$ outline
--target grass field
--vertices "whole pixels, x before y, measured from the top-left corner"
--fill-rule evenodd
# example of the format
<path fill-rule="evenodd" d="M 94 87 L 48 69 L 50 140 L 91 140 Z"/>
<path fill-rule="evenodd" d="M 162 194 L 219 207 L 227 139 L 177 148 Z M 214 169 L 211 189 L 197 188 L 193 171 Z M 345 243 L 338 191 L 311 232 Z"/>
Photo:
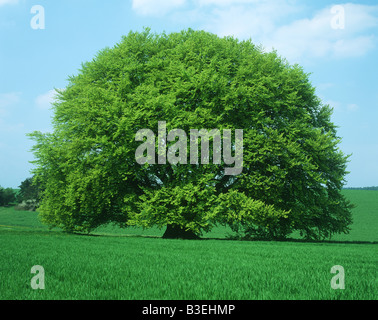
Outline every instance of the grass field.
<path fill-rule="evenodd" d="M 241 299 L 246 300 L 263 299 L 308 299 L 312 300 L 333 299 L 377 300 L 378 191 L 344 190 L 345 194 L 358 206 L 353 210 L 354 221 L 350 235 L 337 235 L 331 241 L 319 242 L 304 242 L 296 240 L 282 242 L 244 241 L 226 240 L 227 230 L 219 227 L 202 240 L 170 240 L 160 238 L 164 230 L 119 229 L 111 226 L 102 227 L 91 236 L 67 234 L 58 230 L 50 230 L 39 222 L 36 213 L 17 211 L 12 208 L 0 208 L 0 299 L 86 299 Z M 42 265 L 45 271 L 45 290 L 35 290 L 31 289 L 31 268 L 35 265 Z M 334 275 L 330 271 L 333 265 L 341 265 L 345 272 L 345 289 L 332 289 L 330 283 Z"/>

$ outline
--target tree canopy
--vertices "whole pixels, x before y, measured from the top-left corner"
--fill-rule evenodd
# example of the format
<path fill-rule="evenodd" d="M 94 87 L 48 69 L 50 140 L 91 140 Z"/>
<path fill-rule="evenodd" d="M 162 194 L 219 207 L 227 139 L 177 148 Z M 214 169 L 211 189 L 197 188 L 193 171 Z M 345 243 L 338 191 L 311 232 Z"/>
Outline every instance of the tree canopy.
<path fill-rule="evenodd" d="M 196 237 L 218 225 L 226 225 L 246 236 L 275 239 L 285 237 L 297 230 L 304 237 L 314 239 L 328 237 L 334 233 L 348 232 L 351 221 L 351 205 L 341 193 L 346 173 L 347 156 L 340 151 L 336 127 L 330 120 L 332 109 L 321 102 L 309 80 L 309 76 L 299 65 L 291 65 L 275 52 L 267 53 L 250 41 L 240 41 L 232 37 L 221 38 L 208 32 L 188 30 L 167 34 L 153 34 L 147 29 L 142 32 L 131 32 L 112 48 L 104 48 L 92 60 L 83 64 L 77 75 L 70 76 L 66 89 L 58 91 L 58 99 L 54 104 L 53 133 L 35 132 L 31 134 L 35 142 L 33 149 L 36 157 L 34 174 L 43 191 L 40 209 L 42 220 L 52 226 L 57 226 L 69 231 L 90 231 L 105 223 L 115 223 L 121 226 L 167 227 L 166 236 Z M 177 136 L 170 140 L 165 136 L 159 136 L 159 123 L 164 122 L 167 132 L 177 128 L 188 134 L 193 129 L 218 129 L 224 139 L 226 130 L 231 133 L 230 152 L 237 153 L 235 130 L 243 130 L 242 171 L 234 175 L 225 173 L 225 168 L 232 166 L 222 158 L 218 161 L 175 163 L 159 163 L 157 153 L 154 163 L 139 163 L 136 158 L 136 151 L 146 139 L 135 139 L 139 130 L 149 129 L 157 138 L 152 142 L 157 151 L 162 142 L 173 149 L 180 140 Z M 207 159 L 216 159 L 216 148 L 209 148 Z M 189 142 L 187 152 L 195 152 Z M 199 154 L 205 149 L 198 143 Z M 216 140 L 210 137 L 213 146 Z"/>

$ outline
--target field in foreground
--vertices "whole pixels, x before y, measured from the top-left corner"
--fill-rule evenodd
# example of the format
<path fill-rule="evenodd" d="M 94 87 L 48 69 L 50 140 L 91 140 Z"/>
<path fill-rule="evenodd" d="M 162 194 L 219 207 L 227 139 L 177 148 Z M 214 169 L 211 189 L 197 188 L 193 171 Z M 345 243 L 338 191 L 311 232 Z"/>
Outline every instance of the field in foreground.
<path fill-rule="evenodd" d="M 161 239 L 162 230 L 155 229 L 144 231 L 137 229 L 120 230 L 112 227 L 104 227 L 91 236 L 65 234 L 58 230 L 50 231 L 39 223 L 36 213 L 16 211 L 11 208 L 0 208 L 0 299 L 214 299 L 377 299 L 377 262 L 378 191 L 345 190 L 346 194 L 357 206 L 354 210 L 354 223 L 350 234 L 337 236 L 334 241 L 322 242 L 301 242 L 297 241 L 277 242 L 218 240 L 226 235 L 226 230 L 218 228 L 204 240 L 175 240 Z M 31 268 L 35 265 L 42 265 L 45 271 L 45 290 L 35 290 L 31 289 Z M 331 280 L 335 275 L 330 272 L 333 265 L 341 265 L 345 271 L 345 290 L 331 289 Z"/>

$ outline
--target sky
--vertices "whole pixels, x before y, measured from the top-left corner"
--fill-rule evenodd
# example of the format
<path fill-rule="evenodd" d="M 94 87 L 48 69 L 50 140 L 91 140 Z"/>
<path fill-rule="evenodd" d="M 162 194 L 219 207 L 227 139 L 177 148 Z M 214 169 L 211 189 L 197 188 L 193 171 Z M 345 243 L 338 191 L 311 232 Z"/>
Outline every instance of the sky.
<path fill-rule="evenodd" d="M 16 188 L 31 175 L 33 155 L 31 151 L 33 143 L 26 134 L 34 131 L 51 132 L 52 103 L 54 99 L 54 89 L 64 89 L 67 85 L 69 76 L 76 75 L 83 62 L 92 60 L 102 48 L 111 47 L 120 42 L 123 35 L 149 27 L 155 33 L 180 31 L 189 28 L 211 32 L 221 37 L 231 35 L 240 40 L 250 39 L 268 52 L 274 49 L 292 64 L 297 63 L 303 67 L 320 98 L 334 109 L 332 120 L 338 127 L 338 136 L 342 138 L 339 147 L 346 154 L 350 155 L 347 170 L 346 187 L 378 186 L 378 0 L 353 1 L 261 0 L 115 0 L 109 1 L 91 0 L 0 0 L 0 186 Z"/>

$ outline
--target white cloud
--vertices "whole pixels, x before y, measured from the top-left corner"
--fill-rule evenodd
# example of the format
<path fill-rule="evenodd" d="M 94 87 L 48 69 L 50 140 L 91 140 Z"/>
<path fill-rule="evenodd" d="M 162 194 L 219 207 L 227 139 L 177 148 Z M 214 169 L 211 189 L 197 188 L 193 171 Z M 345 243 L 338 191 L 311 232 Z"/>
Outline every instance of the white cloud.
<path fill-rule="evenodd" d="M 335 40 L 332 45 L 330 52 L 334 56 L 339 58 L 348 57 L 357 57 L 365 55 L 369 51 L 375 47 L 377 40 L 373 34 L 368 36 L 358 36 L 347 39 Z"/>
<path fill-rule="evenodd" d="M 308 18 L 299 18 L 304 8 L 296 6 L 291 1 L 273 1 L 223 0 L 217 3 L 213 0 L 198 0 L 198 5 L 212 5 L 213 9 L 208 16 L 207 22 L 203 24 L 204 28 L 221 36 L 232 35 L 241 39 L 251 38 L 256 44 L 261 44 L 265 47 L 266 51 L 277 50 L 279 54 L 285 57 L 291 62 L 300 62 L 300 58 L 317 58 L 330 57 L 337 58 L 362 56 L 376 46 L 377 41 L 371 28 L 378 28 L 378 6 L 359 5 L 350 3 L 342 5 L 344 9 L 344 29 L 334 29 L 335 13 L 331 12 L 332 7 L 326 7 Z M 294 13 L 297 18 L 296 20 L 288 20 Z"/>
<path fill-rule="evenodd" d="M 345 15 L 345 22 L 344 29 L 332 29 L 331 22 L 334 16 L 331 11 L 331 7 L 326 8 L 317 13 L 310 19 L 302 19 L 291 22 L 293 23 L 278 27 L 273 33 L 264 35 L 264 42 L 268 50 L 275 48 L 282 55 L 296 62 L 302 57 L 314 58 L 325 57 L 341 58 L 346 57 L 359 57 L 365 54 L 376 45 L 376 39 L 370 29 L 378 27 L 378 6 L 371 6 L 351 4 L 343 4 Z"/>
<path fill-rule="evenodd" d="M 0 0 L 0 7 L 4 5 L 11 4 L 11 5 L 14 4 L 18 4 L 18 0 Z"/>
<path fill-rule="evenodd" d="M 328 6 L 312 14 L 309 14 L 309 7 L 302 2 L 291 0 L 171 0 L 164 1 L 147 0 L 133 0 L 133 8 L 138 14 L 161 16 L 169 14 L 167 18 L 176 21 L 198 25 L 197 29 L 203 29 L 221 36 L 231 35 L 241 39 L 251 39 L 256 44 L 262 44 L 266 51 L 276 49 L 281 56 L 285 57 L 292 63 L 297 62 L 303 64 L 303 60 L 317 58 L 336 58 L 361 57 L 377 46 L 378 41 L 376 37 L 378 25 L 378 5 L 364 5 L 349 3 L 339 5 L 344 11 L 344 29 L 335 29 L 335 23 L 338 12 L 332 10 L 333 6 Z"/>
<path fill-rule="evenodd" d="M 221 6 L 228 6 L 242 4 L 251 4 L 259 2 L 261 0 L 195 0 L 196 4 L 200 6 L 206 6 L 210 5 Z"/>
<path fill-rule="evenodd" d="M 5 116 L 7 113 L 8 115 L 9 108 L 18 103 L 20 100 L 21 93 L 19 92 L 12 92 L 8 93 L 0 94 L 0 117 Z"/>
<path fill-rule="evenodd" d="M 55 98 L 57 94 L 55 90 L 51 90 L 47 92 L 38 96 L 35 100 L 35 103 L 38 109 L 43 110 L 48 110 L 51 108 L 52 104 L 55 100 Z"/>
<path fill-rule="evenodd" d="M 186 4 L 186 0 L 132 0 L 132 9 L 136 11 L 137 14 L 148 16 L 159 16 L 164 15 L 173 10 L 181 7 Z"/>
<path fill-rule="evenodd" d="M 274 1 L 240 0 L 223 0 L 220 2 L 213 0 L 199 0 L 198 4 L 203 6 L 207 4 L 210 11 L 206 20 L 203 24 L 204 29 L 215 33 L 221 36 L 226 36 L 231 35 L 241 39 L 247 39 L 251 38 L 256 44 L 260 44 L 265 39 L 267 35 L 273 34 L 276 28 L 277 23 L 283 18 L 299 10 L 299 8 L 284 1 L 272 0 Z"/>

